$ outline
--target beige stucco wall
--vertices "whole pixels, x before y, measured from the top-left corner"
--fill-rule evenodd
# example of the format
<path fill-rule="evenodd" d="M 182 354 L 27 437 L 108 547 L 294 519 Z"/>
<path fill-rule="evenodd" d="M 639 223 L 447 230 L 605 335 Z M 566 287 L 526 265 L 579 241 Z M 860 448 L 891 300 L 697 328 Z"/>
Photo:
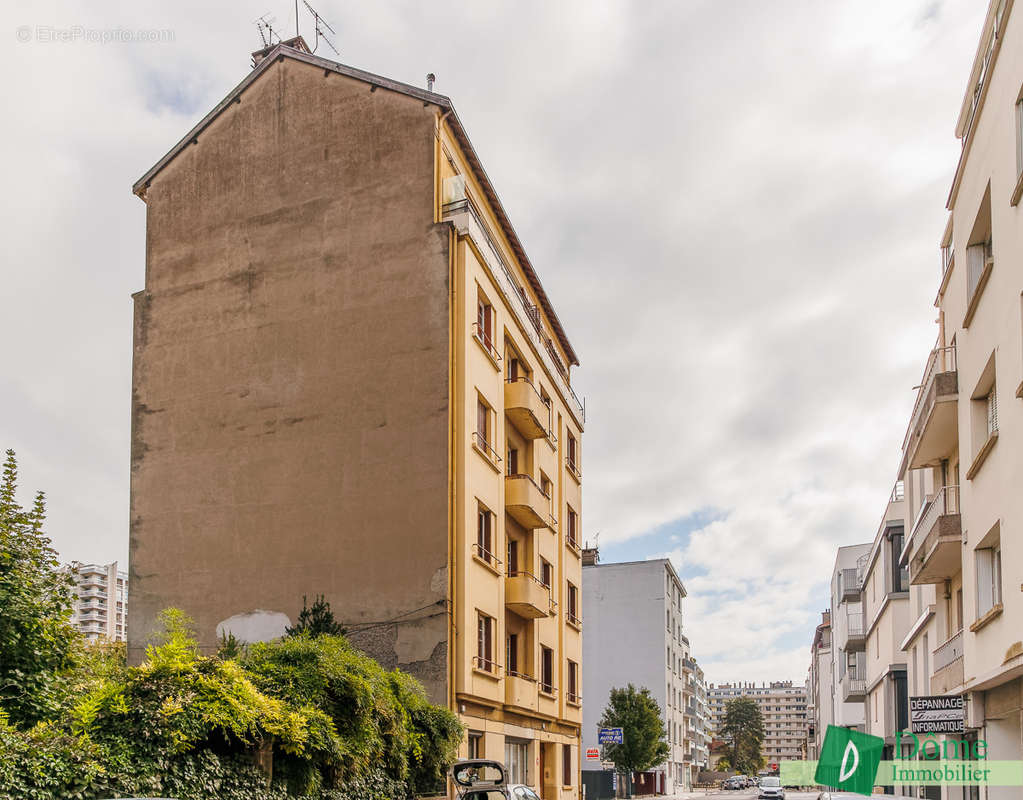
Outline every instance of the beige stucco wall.
<path fill-rule="evenodd" d="M 274 64 L 161 172 L 147 189 L 146 289 L 135 296 L 131 498 L 132 657 L 138 658 L 159 609 L 176 604 L 195 618 L 202 647 L 214 648 L 218 623 L 242 614 L 248 630 L 279 635 L 282 617 L 295 621 L 305 596 L 324 593 L 357 642 L 387 666 L 401 666 L 423 678 L 434 700 L 446 700 L 448 476 L 448 231 L 434 222 L 434 107 L 287 58 Z"/>

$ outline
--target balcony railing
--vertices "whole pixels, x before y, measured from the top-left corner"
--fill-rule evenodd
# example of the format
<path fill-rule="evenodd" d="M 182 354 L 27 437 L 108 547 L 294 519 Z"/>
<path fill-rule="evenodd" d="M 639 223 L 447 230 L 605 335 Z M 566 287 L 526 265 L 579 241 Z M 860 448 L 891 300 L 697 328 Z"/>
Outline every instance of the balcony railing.
<path fill-rule="evenodd" d="M 909 566 L 911 583 L 915 585 L 939 583 L 961 571 L 961 542 L 962 532 L 958 486 L 944 486 L 922 508 L 900 559 Z"/>
<path fill-rule="evenodd" d="M 851 672 L 847 672 L 842 680 L 842 696 L 844 702 L 862 700 L 866 694 L 866 679 L 857 677 Z"/>
<path fill-rule="evenodd" d="M 480 656 L 473 656 L 472 663 L 474 668 L 495 676 L 499 676 L 502 668 L 496 661 Z"/>
<path fill-rule="evenodd" d="M 492 270 L 498 283 L 514 312 L 526 323 L 523 328 L 537 347 L 542 359 L 547 362 L 548 369 L 566 401 L 570 411 L 580 423 L 585 422 L 585 405 L 579 399 L 570 385 L 568 370 L 560 358 L 553 358 L 556 354 L 549 336 L 544 332 L 542 316 L 536 306 L 530 302 L 524 289 L 516 280 L 499 247 L 493 239 L 486 224 L 468 195 L 443 205 L 443 218 L 461 227 L 481 245 L 481 251 L 492 256 L 498 267 Z"/>
<path fill-rule="evenodd" d="M 472 325 L 473 334 L 476 339 L 491 357 L 494 361 L 498 363 L 503 359 L 492 340 L 487 334 L 480 324 L 477 322 Z"/>
<path fill-rule="evenodd" d="M 532 529 L 543 527 L 556 528 L 556 522 L 550 512 L 551 498 L 535 481 L 530 475 L 518 473 L 505 476 L 505 504 L 508 511 L 520 524 L 527 528 Z"/>
<path fill-rule="evenodd" d="M 934 409 L 938 395 L 947 396 L 957 394 L 957 361 L 956 346 L 936 347 L 929 355 L 915 401 L 906 435 L 904 439 L 903 448 L 908 454 L 921 443 L 917 440 L 922 437 L 929 417 Z"/>
<path fill-rule="evenodd" d="M 566 615 L 567 621 L 577 627 L 581 627 L 582 623 L 581 619 L 573 612 L 569 611 Z"/>
<path fill-rule="evenodd" d="M 963 631 L 959 630 L 945 642 L 937 647 L 933 653 L 933 657 L 934 671 L 936 672 L 948 666 L 958 659 L 963 658 L 962 638 L 963 640 Z"/>
<path fill-rule="evenodd" d="M 553 437 L 551 418 L 551 409 L 529 379 L 523 376 L 507 379 L 504 391 L 505 413 L 522 435 L 529 439 Z"/>
<path fill-rule="evenodd" d="M 492 464 L 496 466 L 500 464 L 502 459 L 497 450 L 493 448 L 487 440 L 485 436 L 478 431 L 473 431 L 472 436 L 472 441 L 477 450 Z"/>
<path fill-rule="evenodd" d="M 508 573 L 506 581 L 505 602 L 508 608 L 518 615 L 528 619 L 537 619 L 550 616 L 552 608 L 550 587 L 544 584 L 542 580 L 530 572 L 526 571 L 514 571 Z"/>
<path fill-rule="evenodd" d="M 472 552 L 474 556 L 487 564 L 496 570 L 500 570 L 502 562 L 498 557 L 478 543 L 472 544 Z"/>

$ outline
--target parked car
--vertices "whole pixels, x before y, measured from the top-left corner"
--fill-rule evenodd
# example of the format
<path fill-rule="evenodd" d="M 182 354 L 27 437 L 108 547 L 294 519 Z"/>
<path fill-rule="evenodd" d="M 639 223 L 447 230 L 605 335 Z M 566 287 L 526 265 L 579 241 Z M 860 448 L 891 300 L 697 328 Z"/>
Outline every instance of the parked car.
<path fill-rule="evenodd" d="M 780 778 L 769 776 L 761 779 L 759 797 L 763 800 L 784 800 L 785 796 L 785 789 L 781 786 Z"/>
<path fill-rule="evenodd" d="M 738 790 L 746 788 L 746 782 L 745 777 L 736 775 L 737 776 L 732 776 L 726 779 L 722 782 L 722 789 L 727 790 Z"/>
<path fill-rule="evenodd" d="M 479 759 L 458 761 L 451 767 L 451 777 L 456 786 L 459 798 L 463 800 L 542 800 L 535 790 L 524 784 L 505 784 L 506 773 L 503 765 L 496 761 Z"/>

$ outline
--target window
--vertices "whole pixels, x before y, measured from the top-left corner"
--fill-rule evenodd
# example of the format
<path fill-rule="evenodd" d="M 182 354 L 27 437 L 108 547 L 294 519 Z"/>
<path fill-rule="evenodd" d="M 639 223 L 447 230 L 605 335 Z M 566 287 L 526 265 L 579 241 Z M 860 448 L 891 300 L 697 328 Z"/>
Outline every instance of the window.
<path fill-rule="evenodd" d="M 541 388 L 540 391 L 541 400 L 547 410 L 547 435 L 550 437 L 554 437 L 553 424 L 552 402 L 550 397 L 545 390 Z"/>
<path fill-rule="evenodd" d="M 988 438 L 992 436 L 998 432 L 998 421 L 997 402 L 995 388 L 993 387 L 985 399 L 986 411 L 986 426 Z"/>
<path fill-rule="evenodd" d="M 563 757 L 563 767 L 562 782 L 563 786 L 567 787 L 572 785 L 572 756 L 571 745 L 565 744 L 562 745 Z"/>
<path fill-rule="evenodd" d="M 477 528 L 477 540 L 478 556 L 485 561 L 492 564 L 495 560 L 492 550 L 492 535 L 494 514 L 478 501 Z"/>
<path fill-rule="evenodd" d="M 507 454 L 507 470 L 509 475 L 519 475 L 519 462 L 518 458 L 519 452 L 518 450 L 509 446 Z"/>
<path fill-rule="evenodd" d="M 578 450 L 577 439 L 573 434 L 569 433 L 567 436 L 567 444 L 566 448 L 568 465 L 573 472 L 577 474 L 579 473 L 578 464 Z"/>
<path fill-rule="evenodd" d="M 1017 101 L 1015 108 L 1016 134 L 1016 156 L 1017 176 L 1023 175 L 1023 98 Z"/>
<path fill-rule="evenodd" d="M 571 583 L 567 584 L 567 613 L 569 621 L 579 623 L 578 612 L 578 588 Z"/>
<path fill-rule="evenodd" d="M 493 338 L 493 330 L 494 312 L 493 308 L 487 299 L 477 287 L 478 297 L 477 334 L 487 347 L 489 351 L 494 351 Z"/>
<path fill-rule="evenodd" d="M 552 485 L 550 480 L 541 470 L 540 477 L 540 488 L 543 494 L 549 499 L 551 498 L 551 491 Z"/>
<path fill-rule="evenodd" d="M 550 589 L 552 584 L 552 565 L 542 558 L 540 561 L 541 570 L 540 568 L 540 578 L 541 582 L 546 588 Z"/>
<path fill-rule="evenodd" d="M 553 650 L 547 647 L 541 647 L 541 681 L 540 690 L 548 694 L 553 694 L 554 689 L 553 680 L 554 665 Z"/>
<path fill-rule="evenodd" d="M 476 433 L 483 446 L 489 447 L 490 440 L 490 431 L 491 427 L 490 422 L 490 408 L 485 402 L 481 396 L 477 397 L 477 422 Z"/>
<path fill-rule="evenodd" d="M 482 758 L 484 754 L 483 747 L 483 733 L 475 731 L 468 731 L 468 759 L 477 759 Z"/>
<path fill-rule="evenodd" d="M 495 672 L 496 666 L 493 661 L 493 641 L 494 619 L 478 611 L 477 667 L 488 672 Z"/>
<path fill-rule="evenodd" d="M 509 537 L 507 544 L 507 570 L 510 575 L 514 575 L 519 571 L 518 546 L 518 541 Z"/>
<path fill-rule="evenodd" d="M 518 674 L 518 634 L 508 634 L 506 644 L 506 669 L 509 674 Z"/>
<path fill-rule="evenodd" d="M 566 535 L 567 541 L 573 548 L 578 546 L 577 525 L 577 513 L 569 506 L 567 509 L 567 528 Z"/>
<path fill-rule="evenodd" d="M 520 741 L 506 738 L 505 743 L 505 753 L 506 783 L 529 783 L 528 766 L 530 762 L 528 750 L 529 742 Z"/>
<path fill-rule="evenodd" d="M 575 661 L 568 660 L 568 699 L 573 702 L 579 702 L 579 682 L 578 677 L 579 665 Z"/>
<path fill-rule="evenodd" d="M 977 578 L 977 612 L 978 620 L 1002 602 L 1001 559 L 1000 541 L 990 546 L 977 549 L 975 558 Z"/>
<path fill-rule="evenodd" d="M 892 592 L 901 592 L 908 591 L 909 582 L 908 567 L 903 567 L 899 565 L 900 555 L 904 545 L 904 528 L 895 528 L 889 535 L 889 555 L 891 567 Z"/>

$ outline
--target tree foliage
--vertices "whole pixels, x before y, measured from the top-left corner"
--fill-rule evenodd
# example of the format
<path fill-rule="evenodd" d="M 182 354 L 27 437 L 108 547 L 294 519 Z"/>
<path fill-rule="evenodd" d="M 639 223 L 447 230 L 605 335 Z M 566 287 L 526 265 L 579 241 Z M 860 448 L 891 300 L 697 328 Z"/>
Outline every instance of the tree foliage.
<path fill-rule="evenodd" d="M 26 511 L 16 502 L 17 466 L 14 451 L 7 450 L 0 485 L 0 706 L 13 726 L 27 726 L 55 712 L 72 660 L 76 635 L 69 623 L 71 610 L 70 577 L 61 569 L 56 553 L 42 530 L 45 514 L 44 494 L 39 492 L 31 509 Z"/>
<path fill-rule="evenodd" d="M 307 634 L 314 637 L 323 635 L 340 636 L 345 635 L 345 630 L 335 618 L 329 602 L 325 600 L 324 595 L 320 595 L 315 598 L 312 607 L 308 606 L 307 597 L 303 595 L 303 607 L 295 626 L 286 628 L 287 635 L 292 636 Z"/>
<path fill-rule="evenodd" d="M 601 727 L 622 727 L 624 743 L 605 745 L 605 756 L 614 763 L 617 771 L 623 773 L 646 770 L 665 761 L 669 753 L 666 737 L 666 729 L 657 704 L 647 688 L 637 689 L 631 683 L 625 688 L 611 688 L 609 702 L 602 715 L 599 723 Z"/>
<path fill-rule="evenodd" d="M 140 666 L 127 667 L 123 644 L 87 645 L 70 626 L 68 581 L 59 571 L 56 555 L 41 532 L 42 500 L 28 513 L 15 504 L 16 465 L 9 452 L 0 495 L 0 673 L 0 800 L 88 800 L 118 796 L 161 796 L 192 800 L 295 800 L 399 800 L 443 786 L 443 775 L 456 756 L 463 728 L 450 710 L 430 704 L 419 681 L 397 670 L 387 671 L 332 631 L 329 604 L 307 616 L 304 630 L 274 642 L 244 646 L 229 638 L 215 657 L 202 656 L 188 617 L 176 608 L 161 613 L 159 629 Z"/>
<path fill-rule="evenodd" d="M 724 721 L 719 732 L 729 746 L 722 761 L 727 763 L 731 769 L 743 774 L 754 774 L 762 768 L 764 761 L 761 750 L 765 734 L 762 715 L 754 699 L 740 697 L 729 700 L 726 705 Z"/>

